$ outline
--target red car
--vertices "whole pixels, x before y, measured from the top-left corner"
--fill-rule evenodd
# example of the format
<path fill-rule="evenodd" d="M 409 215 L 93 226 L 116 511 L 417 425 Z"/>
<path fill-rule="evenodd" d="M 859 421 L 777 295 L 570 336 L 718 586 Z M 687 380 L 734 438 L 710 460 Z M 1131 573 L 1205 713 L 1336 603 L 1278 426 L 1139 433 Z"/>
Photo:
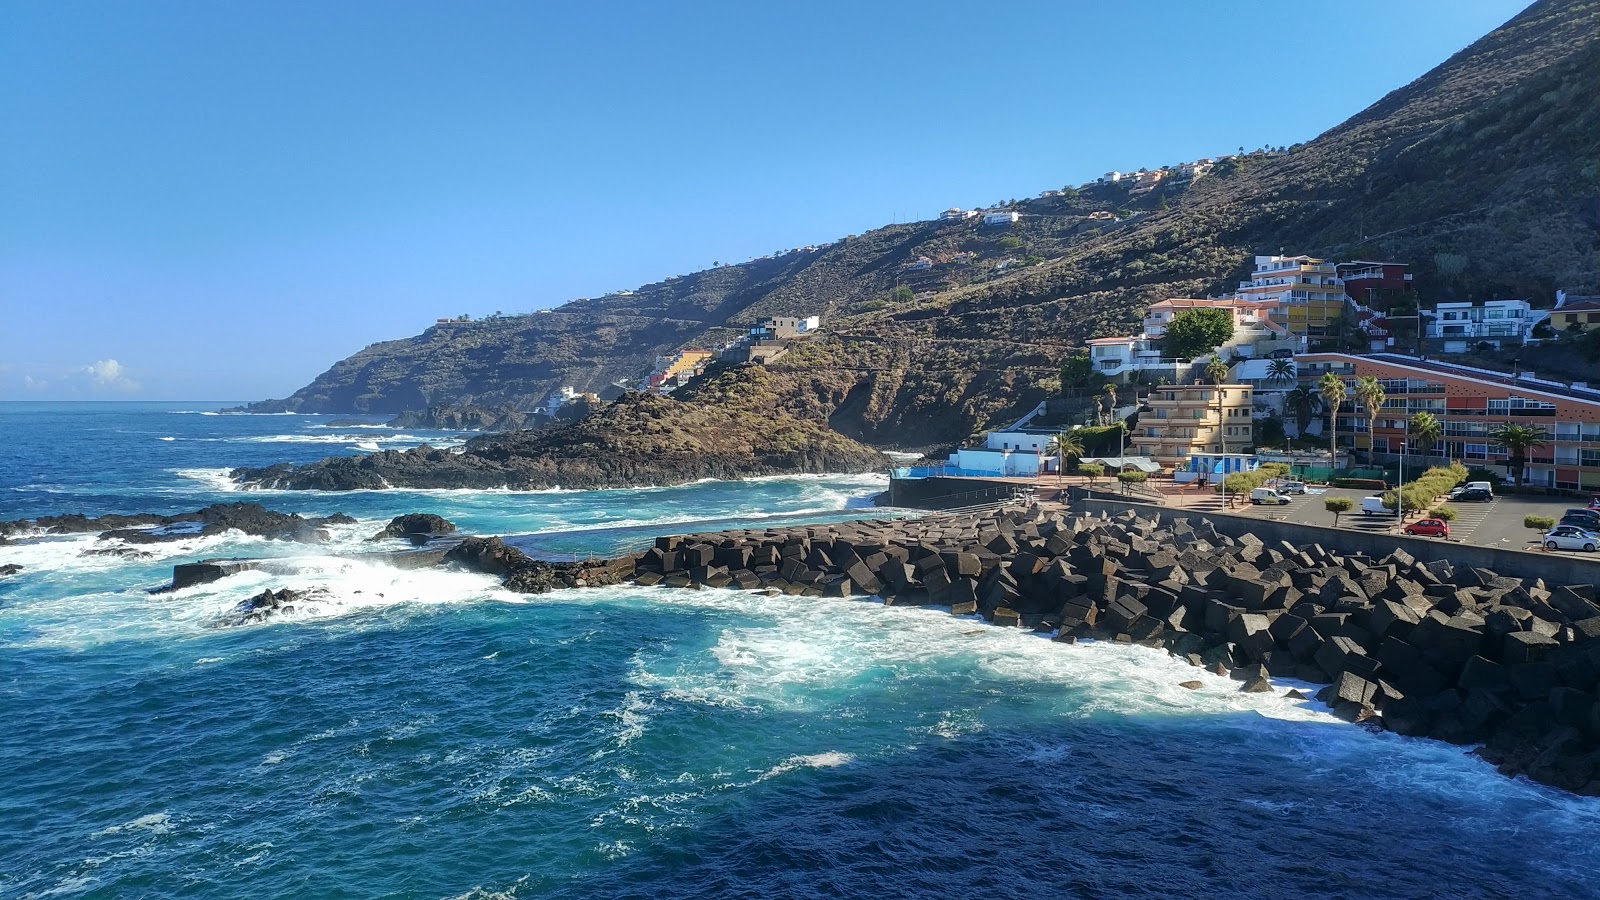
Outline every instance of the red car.
<path fill-rule="evenodd" d="M 1449 524 L 1444 521 L 1436 518 L 1421 519 L 1406 526 L 1403 530 L 1405 534 L 1420 536 L 1431 536 L 1448 538 L 1450 534 Z"/>

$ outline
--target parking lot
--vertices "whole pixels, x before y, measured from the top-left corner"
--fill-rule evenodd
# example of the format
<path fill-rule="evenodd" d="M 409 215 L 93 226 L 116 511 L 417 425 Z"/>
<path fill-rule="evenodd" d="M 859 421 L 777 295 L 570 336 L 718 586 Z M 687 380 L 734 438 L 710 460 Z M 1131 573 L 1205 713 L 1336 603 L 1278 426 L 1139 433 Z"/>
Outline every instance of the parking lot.
<path fill-rule="evenodd" d="M 1452 542 L 1505 549 L 1538 550 L 1540 546 L 1537 533 L 1524 527 L 1523 520 L 1527 515 L 1540 515 L 1559 520 L 1566 509 L 1586 506 L 1586 498 L 1498 495 L 1489 502 L 1458 502 L 1449 504 L 1458 511 L 1458 518 L 1450 524 Z M 1196 511 L 1226 512 L 1272 520 L 1329 527 L 1334 526 L 1334 515 L 1326 510 L 1323 501 L 1331 497 L 1346 497 L 1352 501 L 1353 509 L 1339 517 L 1338 527 L 1363 531 L 1399 533 L 1400 527 L 1393 516 L 1363 515 L 1360 509 L 1362 499 L 1374 492 L 1358 489 L 1312 487 L 1303 495 L 1292 495 L 1288 505 L 1256 506 L 1242 498 L 1233 509 L 1225 509 L 1220 496 L 1200 494 L 1169 500 L 1170 505 Z M 1556 551 L 1588 556 L 1580 551 Z M 1408 522 L 1417 521 L 1417 517 L 1408 517 Z"/>

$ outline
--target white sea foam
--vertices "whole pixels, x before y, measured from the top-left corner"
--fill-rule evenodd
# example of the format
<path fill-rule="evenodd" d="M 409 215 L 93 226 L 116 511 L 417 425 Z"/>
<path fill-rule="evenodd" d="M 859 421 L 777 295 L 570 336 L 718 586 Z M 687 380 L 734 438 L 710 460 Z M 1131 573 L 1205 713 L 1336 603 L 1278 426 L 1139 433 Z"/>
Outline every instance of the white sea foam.
<path fill-rule="evenodd" d="M 810 755 L 798 755 L 789 757 L 764 773 L 757 780 L 766 780 L 791 771 L 809 768 L 831 768 L 845 765 L 855 761 L 855 756 L 834 750 Z"/>
<path fill-rule="evenodd" d="M 648 595 L 666 606 L 684 605 L 727 610 L 768 623 L 725 627 L 708 653 L 709 660 L 636 665 L 631 677 L 635 683 L 686 701 L 710 705 L 816 711 L 866 677 L 912 677 L 943 667 L 976 668 L 991 678 L 1020 683 L 1053 683 L 1072 687 L 1071 714 L 1088 715 L 1103 710 L 1142 715 L 1252 712 L 1273 718 L 1336 722 L 1326 709 L 1285 698 L 1286 686 L 1270 693 L 1244 694 L 1232 679 L 1205 674 L 1156 650 L 1098 642 L 1064 646 L 1020 630 L 981 626 L 933 608 L 889 607 L 862 601 L 769 597 L 728 590 L 677 592 L 659 588 Z M 956 736 L 980 725 L 956 713 L 930 726 L 932 735 Z M 1188 680 L 1202 680 L 1202 689 L 1192 691 L 1178 686 Z"/>
<path fill-rule="evenodd" d="M 124 824 L 112 826 L 95 833 L 92 837 L 101 837 L 131 831 L 142 831 L 158 835 L 170 833 L 174 828 L 170 815 L 165 812 L 161 812 L 140 817 Z"/>

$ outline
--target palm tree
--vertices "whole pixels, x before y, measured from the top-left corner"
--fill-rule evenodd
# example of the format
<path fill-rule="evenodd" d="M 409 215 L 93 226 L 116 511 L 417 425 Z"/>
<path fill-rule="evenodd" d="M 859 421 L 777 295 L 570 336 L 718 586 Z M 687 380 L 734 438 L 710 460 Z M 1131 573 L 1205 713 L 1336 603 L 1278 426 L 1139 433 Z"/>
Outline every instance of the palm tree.
<path fill-rule="evenodd" d="M 1222 398 L 1221 384 L 1227 380 L 1230 368 L 1218 356 L 1214 356 L 1205 368 L 1205 375 L 1213 383 L 1218 405 L 1218 418 L 1217 431 L 1220 449 L 1222 453 L 1226 453 L 1228 449 L 1227 445 Z"/>
<path fill-rule="evenodd" d="M 1068 431 L 1061 431 L 1051 437 L 1048 442 L 1046 448 L 1047 452 L 1056 456 L 1058 464 L 1057 474 L 1058 478 L 1065 473 L 1065 459 L 1070 456 L 1075 459 L 1081 456 L 1085 451 L 1081 438 Z"/>
<path fill-rule="evenodd" d="M 1373 376 L 1363 376 L 1357 379 L 1354 389 L 1354 393 L 1358 401 L 1366 410 L 1369 420 L 1369 457 L 1375 446 L 1375 424 L 1386 398 L 1386 393 L 1380 382 Z"/>
<path fill-rule="evenodd" d="M 1308 386 L 1299 386 L 1284 395 L 1284 408 L 1294 416 L 1300 437 L 1305 438 L 1310 422 L 1321 410 L 1322 398 L 1317 391 Z"/>
<path fill-rule="evenodd" d="M 1406 449 L 1408 453 L 1415 446 L 1423 457 L 1438 443 L 1443 433 L 1443 427 L 1439 420 L 1428 411 L 1420 411 L 1412 416 L 1409 423 L 1410 443 Z"/>
<path fill-rule="evenodd" d="M 1546 445 L 1550 435 L 1543 427 L 1518 424 L 1505 424 L 1495 428 L 1488 435 L 1490 442 L 1506 450 L 1509 456 L 1508 468 L 1513 471 L 1515 482 L 1521 485 L 1526 464 L 1527 450 Z"/>
<path fill-rule="evenodd" d="M 1117 393 L 1117 386 L 1113 383 L 1106 383 L 1102 389 L 1105 395 L 1104 403 L 1105 413 L 1102 422 L 1103 425 L 1110 425 L 1115 416 Z"/>
<path fill-rule="evenodd" d="M 1330 419 L 1329 437 L 1330 441 L 1330 474 L 1337 469 L 1336 441 L 1338 412 L 1347 395 L 1346 387 L 1342 379 L 1331 372 L 1324 374 L 1319 384 L 1319 390 L 1325 406 L 1329 413 Z"/>
<path fill-rule="evenodd" d="M 1290 384 L 1296 380 L 1297 370 L 1295 363 L 1291 359 L 1283 358 L 1270 360 L 1268 368 L 1268 381 L 1273 383 Z"/>

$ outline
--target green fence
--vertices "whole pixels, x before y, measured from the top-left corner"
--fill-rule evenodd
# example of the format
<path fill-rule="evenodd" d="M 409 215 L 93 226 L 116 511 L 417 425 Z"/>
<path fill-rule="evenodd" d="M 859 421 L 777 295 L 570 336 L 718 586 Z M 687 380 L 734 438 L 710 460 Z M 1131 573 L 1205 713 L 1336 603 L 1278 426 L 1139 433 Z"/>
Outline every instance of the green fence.
<path fill-rule="evenodd" d="M 1350 468 L 1338 470 L 1331 470 L 1327 467 L 1294 465 L 1290 467 L 1292 477 L 1302 480 L 1318 482 L 1328 482 L 1335 478 L 1348 478 L 1390 480 L 1388 471 L 1382 468 Z"/>

